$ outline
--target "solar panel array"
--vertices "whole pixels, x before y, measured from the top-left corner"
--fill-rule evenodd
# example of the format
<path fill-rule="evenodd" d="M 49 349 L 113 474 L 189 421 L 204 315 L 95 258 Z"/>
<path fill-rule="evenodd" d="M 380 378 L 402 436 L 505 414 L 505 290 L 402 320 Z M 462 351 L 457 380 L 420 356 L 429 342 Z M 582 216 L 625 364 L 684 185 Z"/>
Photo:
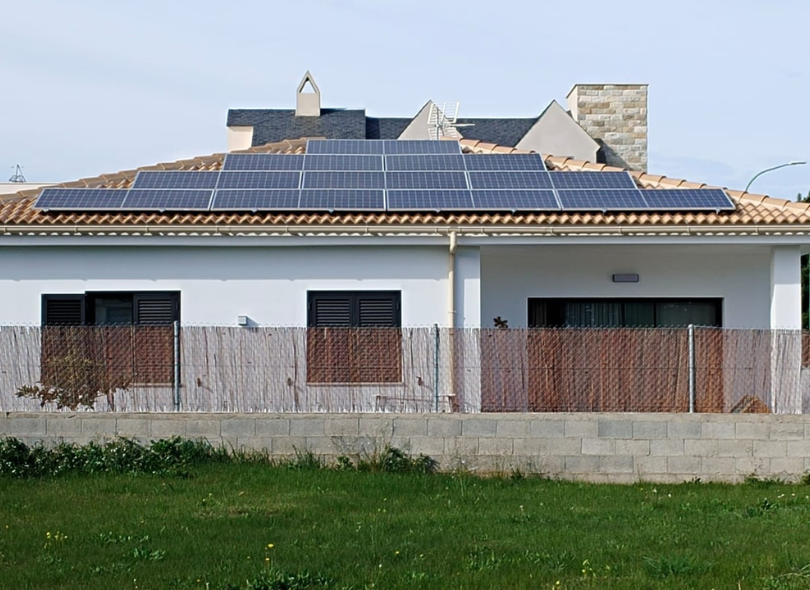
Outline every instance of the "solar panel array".
<path fill-rule="evenodd" d="M 221 171 L 139 171 L 130 189 L 43 189 L 34 208 L 59 211 L 118 210 L 144 211 L 252 211 L 299 210 L 318 211 L 458 211 L 463 210 L 522 211 L 713 210 L 734 210 L 734 205 L 721 189 L 679 190 L 639 190 L 628 172 L 548 172 L 539 154 L 463 154 L 457 141 L 387 140 L 309 140 L 306 154 L 227 154 Z"/>

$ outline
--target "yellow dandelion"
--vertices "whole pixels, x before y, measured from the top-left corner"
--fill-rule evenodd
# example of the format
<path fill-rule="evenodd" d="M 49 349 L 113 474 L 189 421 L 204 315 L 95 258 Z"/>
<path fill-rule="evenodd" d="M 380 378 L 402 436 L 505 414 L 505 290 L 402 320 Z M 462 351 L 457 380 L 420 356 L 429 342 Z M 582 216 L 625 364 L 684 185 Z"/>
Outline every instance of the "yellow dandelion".
<path fill-rule="evenodd" d="M 274 544 L 270 543 L 267 545 L 267 549 L 272 549 L 274 546 Z"/>

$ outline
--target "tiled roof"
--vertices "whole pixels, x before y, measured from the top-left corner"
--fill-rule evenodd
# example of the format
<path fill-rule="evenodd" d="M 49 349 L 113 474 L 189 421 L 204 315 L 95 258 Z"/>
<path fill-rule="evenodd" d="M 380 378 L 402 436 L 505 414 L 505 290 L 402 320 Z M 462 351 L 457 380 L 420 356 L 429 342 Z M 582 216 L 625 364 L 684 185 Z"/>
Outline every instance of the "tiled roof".
<path fill-rule="evenodd" d="M 415 233 L 431 228 L 477 228 L 483 233 L 502 231 L 521 231 L 557 233 L 576 233 L 592 229 L 650 232 L 714 231 L 747 233 L 754 232 L 810 233 L 810 205 L 731 190 L 727 191 L 738 206 L 735 212 L 638 212 L 458 213 L 272 213 L 217 213 L 45 212 L 31 208 L 40 188 L 0 197 L 0 224 L 4 232 L 81 231 L 97 228 L 99 232 L 134 231 L 167 232 L 200 230 L 245 233 L 265 231 L 292 231 L 305 228 L 340 229 L 398 228 Z M 65 187 L 128 188 L 139 170 L 218 170 L 226 154 L 220 153 L 84 179 L 59 185 Z M 632 171 L 632 175 L 640 187 L 650 190 L 661 188 L 704 188 L 708 185 Z M 562 171 L 618 171 L 616 167 L 559 157 L 545 156 L 548 169 Z M 306 139 L 265 144 L 245 151 L 255 153 L 305 153 Z M 513 148 L 464 139 L 460 142 L 465 153 L 526 153 Z"/>

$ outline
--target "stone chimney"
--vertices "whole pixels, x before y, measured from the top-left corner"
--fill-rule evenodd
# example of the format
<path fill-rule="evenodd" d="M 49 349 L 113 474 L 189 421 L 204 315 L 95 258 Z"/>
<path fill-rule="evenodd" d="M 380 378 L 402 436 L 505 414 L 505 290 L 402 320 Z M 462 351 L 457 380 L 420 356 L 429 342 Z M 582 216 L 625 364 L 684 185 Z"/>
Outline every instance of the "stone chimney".
<path fill-rule="evenodd" d="M 295 116 L 313 116 L 318 117 L 321 113 L 321 100 L 320 91 L 311 74 L 308 70 L 297 88 L 296 107 Z"/>
<path fill-rule="evenodd" d="M 576 84 L 567 96 L 568 109 L 576 122 L 593 138 L 601 144 L 600 159 L 609 165 L 632 169 L 646 172 L 648 159 L 647 146 L 648 129 L 647 118 L 647 104 L 648 86 L 644 84 Z"/>

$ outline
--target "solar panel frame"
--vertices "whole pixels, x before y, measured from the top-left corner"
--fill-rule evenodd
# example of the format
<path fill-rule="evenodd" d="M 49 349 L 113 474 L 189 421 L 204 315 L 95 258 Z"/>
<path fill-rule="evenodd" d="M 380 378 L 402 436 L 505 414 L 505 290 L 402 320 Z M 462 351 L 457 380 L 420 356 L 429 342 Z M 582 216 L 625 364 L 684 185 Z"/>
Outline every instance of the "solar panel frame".
<path fill-rule="evenodd" d="M 537 171 L 533 172 L 501 171 L 472 171 L 467 173 L 469 177 L 470 185 L 471 189 L 552 189 L 551 181 L 548 172 Z"/>
<path fill-rule="evenodd" d="M 222 171 L 299 171 L 303 169 L 304 163 L 304 155 L 298 154 L 227 154 L 223 163 Z"/>
<path fill-rule="evenodd" d="M 210 206 L 211 211 L 258 211 L 291 210 L 297 209 L 300 198 L 300 189 L 221 189 L 215 191 Z"/>
<path fill-rule="evenodd" d="M 437 211 L 472 210 L 473 206 L 472 193 L 468 190 L 419 190 L 408 189 L 404 190 L 386 190 L 387 211 L 412 211 L 419 210 L 426 211 L 430 210 Z"/>
<path fill-rule="evenodd" d="M 302 173 L 297 171 L 223 171 L 220 176 L 216 189 L 295 189 L 300 188 L 301 177 Z"/>
<path fill-rule="evenodd" d="M 551 189 L 539 189 L 535 190 L 472 190 L 473 210 L 508 211 L 560 211 L 561 207 L 555 192 Z"/>
<path fill-rule="evenodd" d="M 461 171 L 392 171 L 386 173 L 386 188 L 390 190 L 461 190 L 469 189 L 466 173 Z"/>
<path fill-rule="evenodd" d="M 385 155 L 416 155 L 461 154 L 461 147 L 458 141 L 454 140 L 382 140 Z"/>
<path fill-rule="evenodd" d="M 359 155 L 337 154 L 326 155 L 324 154 L 314 154 L 305 156 L 303 171 L 378 171 L 382 172 L 384 168 L 383 161 L 383 157 L 379 155 Z"/>
<path fill-rule="evenodd" d="M 114 210 L 120 208 L 126 198 L 127 190 L 123 189 L 83 188 L 71 188 L 47 187 L 42 189 L 32 208 L 39 210 L 72 211 Z"/>
<path fill-rule="evenodd" d="M 463 157 L 467 171 L 548 171 L 540 154 L 464 154 Z"/>
<path fill-rule="evenodd" d="M 306 155 L 314 154 L 341 155 L 383 155 L 384 149 L 382 140 L 307 140 Z"/>
<path fill-rule="evenodd" d="M 167 211 L 209 211 L 214 190 L 176 189 L 129 189 L 121 209 L 126 210 L 146 211 L 150 210 Z"/>
<path fill-rule="evenodd" d="M 216 171 L 139 171 L 136 176 L 131 188 L 136 189 L 190 189 L 199 190 L 216 188 L 220 172 Z"/>
<path fill-rule="evenodd" d="M 719 211 L 733 211 L 737 209 L 735 205 L 723 189 L 648 189 L 641 192 L 650 210 L 675 210 L 698 211 L 702 210 Z"/>
<path fill-rule="evenodd" d="M 581 210 L 586 211 L 621 211 L 648 210 L 647 202 L 643 199 L 642 190 L 637 189 L 572 189 L 556 190 L 557 195 L 563 211 Z"/>
<path fill-rule="evenodd" d="M 630 174 L 625 171 L 593 172 L 584 171 L 557 171 L 549 173 L 553 188 L 562 190 L 579 189 L 634 189 L 638 187 Z"/>
<path fill-rule="evenodd" d="M 385 156 L 385 163 L 386 171 L 466 171 L 464 159 L 461 154 L 408 154 L 406 155 L 389 155 Z"/>
<path fill-rule="evenodd" d="M 304 173 L 302 185 L 302 189 L 385 189 L 386 183 L 385 173 L 380 171 L 309 171 Z"/>
<path fill-rule="evenodd" d="M 385 211 L 385 190 L 379 189 L 302 189 L 298 209 L 318 211 L 322 210 L 331 211 L 375 211 L 380 212 Z"/>

